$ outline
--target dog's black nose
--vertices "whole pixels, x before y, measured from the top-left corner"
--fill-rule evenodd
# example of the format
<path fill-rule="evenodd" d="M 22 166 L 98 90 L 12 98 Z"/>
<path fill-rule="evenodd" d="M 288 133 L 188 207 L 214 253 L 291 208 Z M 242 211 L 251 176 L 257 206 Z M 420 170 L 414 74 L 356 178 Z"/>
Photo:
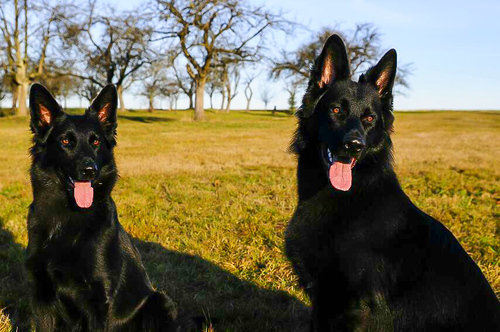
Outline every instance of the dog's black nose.
<path fill-rule="evenodd" d="M 344 146 L 346 150 L 349 154 L 354 155 L 360 153 L 366 145 L 364 140 L 360 137 L 354 138 L 351 137 L 344 140 Z"/>
<path fill-rule="evenodd" d="M 92 180 L 95 176 L 97 172 L 97 166 L 93 160 L 89 159 L 85 159 L 84 161 L 83 159 L 80 169 L 80 171 L 82 179 L 80 180 Z"/>

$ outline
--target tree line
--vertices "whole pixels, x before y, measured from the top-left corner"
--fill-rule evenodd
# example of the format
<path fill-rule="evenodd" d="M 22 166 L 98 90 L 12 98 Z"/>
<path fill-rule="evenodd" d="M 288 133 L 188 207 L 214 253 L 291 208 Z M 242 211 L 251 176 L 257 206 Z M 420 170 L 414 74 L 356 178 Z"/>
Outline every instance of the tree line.
<path fill-rule="evenodd" d="M 66 100 L 73 95 L 91 101 L 100 89 L 110 82 L 116 85 L 122 112 L 126 108 L 123 96 L 124 91 L 132 90 L 148 99 L 150 112 L 154 110 L 155 97 L 168 100 L 170 109 L 177 108 L 177 102 L 181 95 L 186 96 L 197 121 L 204 118 L 204 98 L 208 95 L 213 110 L 213 96 L 219 94 L 222 100 L 221 110 L 228 111 L 239 89 L 243 89 L 249 111 L 254 92 L 252 84 L 261 72 L 272 80 L 283 80 L 284 88 L 290 94 L 289 104 L 291 111 L 296 107 L 298 90 L 307 80 L 309 69 L 327 37 L 334 32 L 340 34 L 346 42 L 354 76 L 371 65 L 382 53 L 381 35 L 371 23 L 358 24 L 353 30 L 327 27 L 316 33 L 312 32 L 309 42 L 294 50 L 284 50 L 277 54 L 273 50 L 273 38 L 276 34 L 289 35 L 304 27 L 285 18 L 282 12 L 272 10 L 263 6 L 255 7 L 243 0 L 153 0 L 142 3 L 135 9 L 128 11 L 117 9 L 98 1 L 0 0 L 0 101 L 8 95 L 12 103 L 11 108 L 19 115 L 27 115 L 27 95 L 30 84 L 36 81 L 45 85 L 57 96 Z M 410 65 L 399 66 L 398 83 L 400 87 L 408 87 L 408 77 L 411 72 Z M 267 87 L 261 87 L 259 95 L 266 107 L 274 95 Z"/>

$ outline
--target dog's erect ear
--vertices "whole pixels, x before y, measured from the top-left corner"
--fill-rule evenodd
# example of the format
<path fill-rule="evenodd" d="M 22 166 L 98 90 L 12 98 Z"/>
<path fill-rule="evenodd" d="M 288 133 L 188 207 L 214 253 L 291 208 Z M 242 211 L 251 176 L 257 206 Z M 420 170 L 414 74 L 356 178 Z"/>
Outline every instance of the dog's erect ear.
<path fill-rule="evenodd" d="M 303 98 L 302 107 L 298 109 L 297 116 L 300 118 L 306 118 L 313 114 L 315 109 L 321 98 L 328 90 L 326 88 L 335 81 L 349 79 L 350 75 L 350 66 L 345 45 L 340 36 L 333 34 L 327 40 L 311 71 L 310 78 L 307 91 Z"/>
<path fill-rule="evenodd" d="M 314 70 L 313 71 L 313 79 L 315 79 L 319 87 L 322 88 L 329 85 L 334 81 L 349 78 L 350 72 L 349 62 L 345 45 L 340 36 L 334 34 L 329 37 L 326 42 L 320 55 L 316 61 Z"/>
<path fill-rule="evenodd" d="M 113 135 L 116 128 L 117 96 L 117 92 L 116 87 L 112 84 L 107 84 L 101 91 L 98 95 L 92 102 L 90 107 L 86 111 L 86 116 L 93 116 L 98 118 L 102 125 L 105 130 L 109 133 Z"/>
<path fill-rule="evenodd" d="M 38 83 L 35 83 L 30 87 L 29 102 L 31 117 L 31 130 L 36 135 L 41 135 L 54 125 L 55 121 L 57 119 L 65 114 L 60 106 L 48 90 L 42 85 Z"/>
<path fill-rule="evenodd" d="M 396 75 L 397 63 L 397 54 L 395 50 L 391 49 L 386 53 L 376 65 L 368 70 L 367 73 L 361 76 L 359 82 L 366 82 L 373 85 L 376 89 L 382 99 L 392 96 L 392 90 L 394 83 Z"/>

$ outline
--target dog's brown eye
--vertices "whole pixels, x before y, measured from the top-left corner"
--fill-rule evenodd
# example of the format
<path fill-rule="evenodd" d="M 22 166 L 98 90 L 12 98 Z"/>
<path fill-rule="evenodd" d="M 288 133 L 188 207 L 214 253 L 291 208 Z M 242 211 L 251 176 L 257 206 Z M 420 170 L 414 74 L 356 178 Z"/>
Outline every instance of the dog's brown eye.
<path fill-rule="evenodd" d="M 374 117 L 373 116 L 369 116 L 364 119 L 368 122 L 372 122 L 374 119 Z"/>
<path fill-rule="evenodd" d="M 69 140 L 67 138 L 63 138 L 61 141 L 62 144 L 64 145 L 68 145 L 69 144 Z"/>
<path fill-rule="evenodd" d="M 94 139 L 92 143 L 94 146 L 99 146 L 100 145 L 100 141 L 98 139 Z"/>
<path fill-rule="evenodd" d="M 333 107 L 333 113 L 338 114 L 340 112 L 340 108 L 339 107 L 335 107 L 334 109 Z"/>

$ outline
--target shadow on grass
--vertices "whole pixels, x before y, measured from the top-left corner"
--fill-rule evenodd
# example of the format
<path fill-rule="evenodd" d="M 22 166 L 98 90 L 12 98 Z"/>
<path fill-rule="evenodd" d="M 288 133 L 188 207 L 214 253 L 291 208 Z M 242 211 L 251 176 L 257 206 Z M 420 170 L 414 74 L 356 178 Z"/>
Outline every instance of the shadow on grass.
<path fill-rule="evenodd" d="M 25 250 L 23 246 L 15 242 L 13 234 L 4 228 L 3 220 L 0 217 L 0 309 L 4 309 L 4 313 L 9 317 L 14 331 L 24 332 L 25 331 L 30 331 L 30 316 L 28 289 L 24 264 Z"/>
<path fill-rule="evenodd" d="M 156 243 L 135 239 L 148 273 L 156 287 L 164 291 L 179 304 L 181 316 L 205 316 L 213 325 L 215 331 L 282 331 L 297 332 L 307 331 L 309 312 L 307 307 L 296 298 L 283 291 L 263 289 L 250 282 L 242 280 L 212 263 L 197 256 L 168 250 Z M 4 221 L 0 218 L 0 307 L 9 318 L 14 331 L 23 332 L 30 331 L 29 289 L 24 266 L 25 248 L 15 241 L 13 234 L 2 226 Z"/>
<path fill-rule="evenodd" d="M 139 122 L 142 123 L 153 123 L 170 122 L 175 121 L 174 119 L 170 118 L 159 117 L 151 116 L 134 116 L 122 115 L 118 115 L 118 119 L 122 119 Z"/>
<path fill-rule="evenodd" d="M 306 331 L 308 327 L 308 308 L 296 298 L 283 291 L 263 289 L 247 281 L 242 280 L 212 263 L 196 256 L 168 250 L 156 243 L 143 241 L 135 239 L 148 273 L 155 286 L 164 291 L 179 305 L 181 315 L 198 316 L 205 316 L 212 322 L 215 331 Z"/>

